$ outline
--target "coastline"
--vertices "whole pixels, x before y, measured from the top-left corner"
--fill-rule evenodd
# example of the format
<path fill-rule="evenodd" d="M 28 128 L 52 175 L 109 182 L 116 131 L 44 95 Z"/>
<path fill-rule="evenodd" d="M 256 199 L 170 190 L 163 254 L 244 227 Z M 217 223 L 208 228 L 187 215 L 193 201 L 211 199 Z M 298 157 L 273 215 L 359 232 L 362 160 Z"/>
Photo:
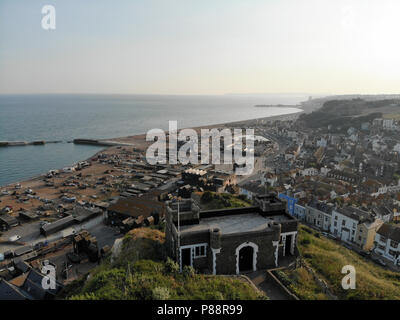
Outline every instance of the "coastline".
<path fill-rule="evenodd" d="M 119 147 L 133 147 L 138 149 L 141 151 L 145 151 L 145 147 L 146 147 L 152 142 L 146 142 L 146 133 L 141 133 L 130 136 L 102 139 L 98 139 L 99 145 L 104 147 L 91 156 L 85 159 L 79 160 L 76 162 L 89 161 L 96 157 L 103 152 L 110 151 Z M 203 129 L 209 129 L 217 127 L 221 128 L 226 127 L 241 125 L 245 126 L 250 124 L 251 122 L 260 121 L 267 121 L 284 120 L 290 118 L 294 116 L 297 116 L 307 111 L 296 107 L 302 111 L 292 113 L 251 119 L 230 122 L 226 122 L 207 125 L 202 125 L 197 127 L 191 128 L 197 131 Z M 19 184 L 24 184 L 42 179 L 46 176 L 47 172 L 39 174 L 26 179 L 20 180 L 4 185 L 0 185 L 0 189 L 9 188 Z M 116 144 L 115 146 L 106 146 L 101 143 L 107 141 L 120 143 L 120 145 Z M 56 169 L 49 169 L 52 170 L 62 170 L 62 168 L 58 168 Z M 179 130 L 186 129 L 184 128 L 180 128 Z M 0 200 L 4 197 L 0 196 Z M 75 163 L 73 163 L 68 166 L 71 166 Z M 72 141 L 67 143 L 73 143 Z"/>

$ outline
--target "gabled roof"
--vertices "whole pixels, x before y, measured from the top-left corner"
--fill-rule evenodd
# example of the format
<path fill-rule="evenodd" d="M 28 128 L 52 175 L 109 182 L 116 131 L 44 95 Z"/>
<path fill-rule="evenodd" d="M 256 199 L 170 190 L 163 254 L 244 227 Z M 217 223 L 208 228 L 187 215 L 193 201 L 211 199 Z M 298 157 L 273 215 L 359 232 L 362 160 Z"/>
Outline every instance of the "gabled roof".
<path fill-rule="evenodd" d="M 138 198 L 128 198 L 126 199 L 120 198 L 116 203 L 109 206 L 108 209 L 109 212 L 115 212 L 124 215 L 134 217 L 138 217 L 142 215 L 145 218 L 149 216 L 155 211 L 161 214 L 164 210 L 165 205 L 161 202 L 143 198 L 144 199 Z"/>
<path fill-rule="evenodd" d="M 42 285 L 42 280 L 46 276 L 33 269 L 31 269 L 21 289 L 23 290 L 36 299 L 41 300 L 45 298 L 49 295 L 51 296 L 55 296 L 55 294 L 63 287 L 59 284 L 61 283 L 56 282 L 56 289 L 44 289 Z"/>
<path fill-rule="evenodd" d="M 377 233 L 387 238 L 395 241 L 400 242 L 400 227 L 398 227 L 391 225 L 387 223 L 385 223 L 378 229 Z"/>
<path fill-rule="evenodd" d="M 332 204 L 328 204 L 320 201 L 312 200 L 308 205 L 308 206 L 316 209 L 322 212 L 331 215 L 332 213 L 333 208 L 334 210 L 334 205 Z"/>
<path fill-rule="evenodd" d="M 350 218 L 357 221 L 362 222 L 369 220 L 373 221 L 373 218 L 370 213 L 367 212 L 351 206 L 346 206 L 348 207 L 340 208 L 336 209 L 337 212 Z"/>
<path fill-rule="evenodd" d="M 33 298 L 28 294 L 24 292 L 14 285 L 5 280 L 0 279 L 0 300 L 32 300 Z"/>

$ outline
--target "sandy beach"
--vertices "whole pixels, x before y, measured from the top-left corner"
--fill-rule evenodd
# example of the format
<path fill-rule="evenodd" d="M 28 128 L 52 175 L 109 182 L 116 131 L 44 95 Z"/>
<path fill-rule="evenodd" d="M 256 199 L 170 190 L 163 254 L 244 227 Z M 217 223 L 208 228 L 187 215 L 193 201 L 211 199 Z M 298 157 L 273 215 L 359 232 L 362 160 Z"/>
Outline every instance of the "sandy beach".
<path fill-rule="evenodd" d="M 19 210 L 35 210 L 39 207 L 46 209 L 46 202 L 52 200 L 58 199 L 64 196 L 72 198 L 73 196 L 78 201 L 96 202 L 104 200 L 119 194 L 116 185 L 129 175 L 126 169 L 119 165 L 126 161 L 144 161 L 144 154 L 147 147 L 153 143 L 146 141 L 146 134 L 139 134 L 131 136 L 114 138 L 104 140 L 120 143 L 125 145 L 106 147 L 88 159 L 82 159 L 82 161 L 87 161 L 90 165 L 78 171 L 70 172 L 61 172 L 53 177 L 48 178 L 47 173 L 22 181 L 13 183 L 0 188 L 0 208 L 10 206 L 13 211 L 12 215 L 16 215 Z M 264 120 L 269 121 L 291 119 L 296 117 L 303 112 L 295 113 L 249 120 L 217 124 L 197 127 L 192 129 L 198 131 L 201 129 L 242 127 L 243 128 L 248 128 Z M 29 194 L 24 191 L 29 190 Z M 68 203 L 64 206 L 68 207 Z"/>

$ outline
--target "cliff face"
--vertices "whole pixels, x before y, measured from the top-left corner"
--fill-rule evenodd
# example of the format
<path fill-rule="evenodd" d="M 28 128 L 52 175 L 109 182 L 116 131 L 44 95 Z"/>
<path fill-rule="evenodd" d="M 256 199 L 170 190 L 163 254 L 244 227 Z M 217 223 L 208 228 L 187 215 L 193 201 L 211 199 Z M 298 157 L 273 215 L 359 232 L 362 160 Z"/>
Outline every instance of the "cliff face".
<path fill-rule="evenodd" d="M 400 111 L 400 100 L 390 99 L 371 101 L 366 101 L 362 99 L 353 99 L 349 100 L 333 100 L 325 102 L 320 109 L 308 114 L 303 114 L 299 116 L 299 120 L 303 122 L 306 127 L 313 128 L 318 128 L 327 127 L 328 125 L 346 127 L 352 126 L 358 128 L 360 127 L 363 122 L 371 121 L 375 118 L 382 117 L 382 112 L 387 112 L 388 108 L 394 111 Z"/>

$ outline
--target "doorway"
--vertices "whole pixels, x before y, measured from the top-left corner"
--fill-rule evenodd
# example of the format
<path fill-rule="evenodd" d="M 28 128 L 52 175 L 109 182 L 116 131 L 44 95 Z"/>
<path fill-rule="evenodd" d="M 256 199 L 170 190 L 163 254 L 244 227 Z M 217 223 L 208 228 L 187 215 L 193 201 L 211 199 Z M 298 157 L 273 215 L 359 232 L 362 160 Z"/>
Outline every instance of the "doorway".
<path fill-rule="evenodd" d="M 185 249 L 181 249 L 181 253 L 182 257 L 181 256 L 182 265 L 182 269 L 185 266 L 190 266 L 192 265 L 191 260 L 191 248 L 183 248 Z"/>
<path fill-rule="evenodd" d="M 246 246 L 239 250 L 239 272 L 249 271 L 253 271 L 253 261 L 254 249 L 250 246 Z"/>
<path fill-rule="evenodd" d="M 291 254 L 291 249 L 292 237 L 294 236 L 290 235 L 288 235 L 286 236 L 285 247 L 285 256 Z"/>

